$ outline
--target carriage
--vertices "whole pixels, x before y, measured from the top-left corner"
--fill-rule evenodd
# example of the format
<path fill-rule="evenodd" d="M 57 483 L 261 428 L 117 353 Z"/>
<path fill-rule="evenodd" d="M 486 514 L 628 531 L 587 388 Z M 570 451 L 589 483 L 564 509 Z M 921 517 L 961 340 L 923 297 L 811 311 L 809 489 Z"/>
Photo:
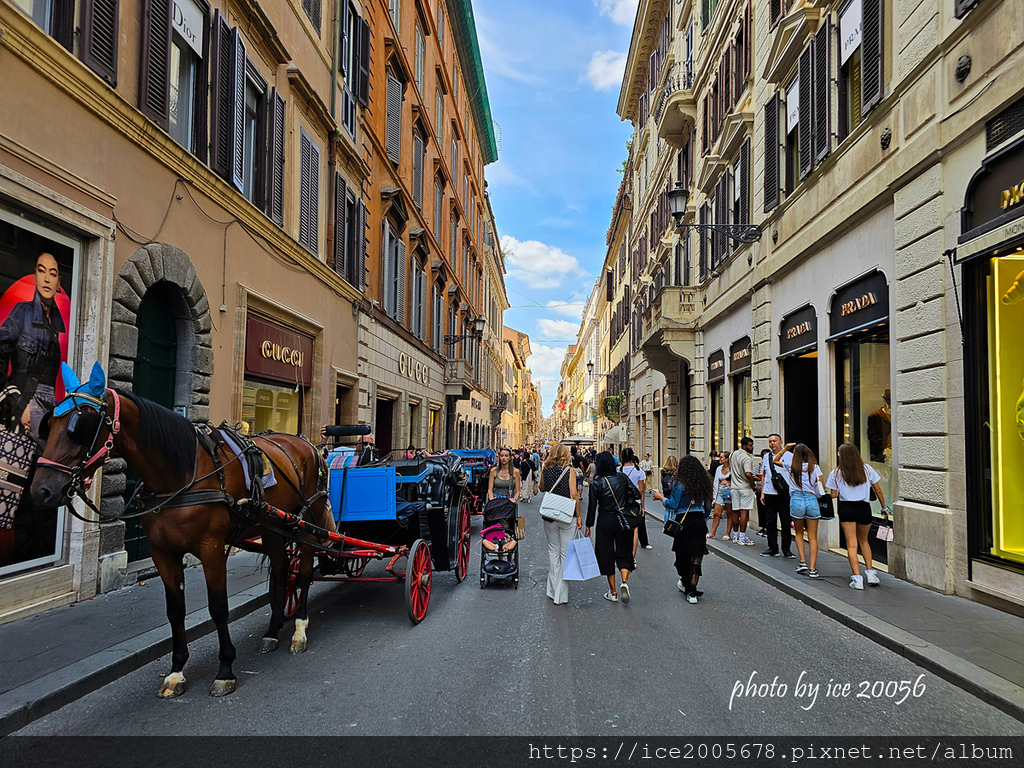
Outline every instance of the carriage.
<path fill-rule="evenodd" d="M 497 453 L 491 449 L 460 449 L 450 451 L 462 459 L 462 463 L 467 475 L 467 488 L 463 503 L 468 506 L 470 515 L 482 515 L 488 489 L 488 477 L 490 469 L 497 465 Z"/>
<path fill-rule="evenodd" d="M 458 583 L 467 576 L 470 550 L 470 508 L 466 503 L 468 475 L 460 457 L 451 452 L 408 459 L 390 460 L 359 466 L 350 447 L 342 447 L 328 453 L 328 497 L 337 532 L 318 547 L 318 571 L 313 580 L 336 581 L 404 582 L 407 614 L 414 625 L 425 617 L 430 597 L 433 571 L 454 571 Z M 297 548 L 292 546 L 285 597 L 285 616 L 289 618 L 298 610 L 299 559 Z M 365 569 L 374 560 L 386 561 L 384 576 L 363 576 Z M 259 539 L 249 539 L 242 548 L 259 551 Z M 404 557 L 405 570 L 398 569 Z"/>

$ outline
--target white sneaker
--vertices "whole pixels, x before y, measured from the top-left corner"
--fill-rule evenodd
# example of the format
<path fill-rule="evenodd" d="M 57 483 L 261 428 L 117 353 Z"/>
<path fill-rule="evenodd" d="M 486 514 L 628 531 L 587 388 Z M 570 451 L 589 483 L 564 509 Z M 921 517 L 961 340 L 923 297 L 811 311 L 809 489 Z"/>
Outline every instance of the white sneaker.
<path fill-rule="evenodd" d="M 695 595 L 691 594 L 686 596 L 686 598 L 687 602 L 691 604 L 696 604 L 698 601 L 698 597 Z"/>
<path fill-rule="evenodd" d="M 877 574 L 877 571 L 873 569 L 866 569 L 865 573 L 866 575 L 867 584 L 871 586 L 877 586 L 880 584 L 880 580 Z"/>
<path fill-rule="evenodd" d="M 677 582 L 677 586 L 678 590 L 685 593 L 686 592 L 686 588 L 683 583 L 682 579 L 680 578 Z"/>
<path fill-rule="evenodd" d="M 623 604 L 628 604 L 630 601 L 630 590 L 627 582 L 623 582 L 620 587 L 620 599 Z"/>
<path fill-rule="evenodd" d="M 851 576 L 850 588 L 858 590 L 864 590 L 863 576 L 858 575 Z"/>
<path fill-rule="evenodd" d="M 754 544 L 753 540 L 752 540 L 748 538 L 744 535 L 742 542 L 743 545 L 748 546 L 753 546 Z"/>
<path fill-rule="evenodd" d="M 649 545 L 645 545 L 644 548 L 646 550 L 652 550 L 654 549 L 652 545 L 648 544 Z"/>

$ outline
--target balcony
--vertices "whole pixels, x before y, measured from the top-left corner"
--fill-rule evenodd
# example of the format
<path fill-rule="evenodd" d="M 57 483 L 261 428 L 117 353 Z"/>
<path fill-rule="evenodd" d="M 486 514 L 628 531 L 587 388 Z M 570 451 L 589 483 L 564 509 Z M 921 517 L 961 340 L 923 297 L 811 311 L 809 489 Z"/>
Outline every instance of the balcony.
<path fill-rule="evenodd" d="M 654 117 L 657 124 L 659 137 L 678 149 L 684 145 L 697 118 L 697 104 L 693 89 L 692 62 L 682 61 L 675 63 L 656 95 Z"/>
<path fill-rule="evenodd" d="M 509 396 L 507 392 L 500 392 L 493 394 L 490 407 L 492 412 L 496 412 L 499 413 L 507 409 L 509 404 Z"/>
<path fill-rule="evenodd" d="M 643 314 L 642 321 L 641 350 L 650 365 L 661 372 L 668 374 L 678 369 L 679 359 L 685 359 L 692 365 L 695 359 L 695 326 L 698 319 L 701 289 L 693 287 L 669 286 L 658 292 Z"/>
<path fill-rule="evenodd" d="M 473 369 L 469 361 L 463 358 L 448 359 L 445 364 L 445 395 L 460 399 L 468 399 L 474 384 Z"/>

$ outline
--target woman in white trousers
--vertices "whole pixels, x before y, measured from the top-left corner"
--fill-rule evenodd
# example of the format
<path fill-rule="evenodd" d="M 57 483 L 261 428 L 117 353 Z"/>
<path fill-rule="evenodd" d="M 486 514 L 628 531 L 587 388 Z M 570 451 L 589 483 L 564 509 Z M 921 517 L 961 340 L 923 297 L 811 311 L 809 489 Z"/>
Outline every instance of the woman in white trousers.
<path fill-rule="evenodd" d="M 570 453 L 564 445 L 558 444 L 553 447 L 544 463 L 543 469 L 539 473 L 539 490 L 572 499 L 576 501 L 574 522 L 564 523 L 544 518 L 543 525 L 548 545 L 549 569 L 547 584 L 547 596 L 557 605 L 568 603 L 568 583 L 563 580 L 563 571 L 567 548 L 576 531 L 582 527 L 582 520 L 580 515 L 579 496 L 575 472 L 570 468 Z"/>

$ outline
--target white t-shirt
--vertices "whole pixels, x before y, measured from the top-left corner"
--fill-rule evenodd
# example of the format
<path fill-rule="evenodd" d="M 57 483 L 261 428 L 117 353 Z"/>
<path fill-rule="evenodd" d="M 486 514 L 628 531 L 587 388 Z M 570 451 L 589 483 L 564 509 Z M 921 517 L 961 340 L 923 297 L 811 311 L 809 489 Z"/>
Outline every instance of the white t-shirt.
<path fill-rule="evenodd" d="M 646 474 L 636 466 L 631 464 L 622 467 L 622 472 L 631 480 L 638 490 L 640 489 L 640 483 L 646 480 Z"/>
<path fill-rule="evenodd" d="M 798 485 L 794 477 L 792 466 L 792 454 L 788 453 L 782 457 L 783 466 L 786 471 L 785 476 L 790 488 L 791 492 L 797 492 L 802 491 L 810 493 L 816 493 L 816 482 L 822 477 L 822 473 L 817 463 L 809 478 L 807 471 L 807 465 L 805 462 L 800 474 L 802 485 Z"/>
<path fill-rule="evenodd" d="M 825 488 L 839 490 L 839 499 L 845 501 L 870 501 L 870 487 L 881 479 L 877 471 L 869 465 L 865 463 L 866 482 L 860 485 L 854 486 L 848 485 L 840 474 L 838 469 L 833 470 L 827 479 Z"/>
<path fill-rule="evenodd" d="M 771 479 L 772 473 L 773 453 L 766 453 L 762 459 L 761 465 L 764 476 L 762 487 L 765 495 L 778 495 Z M 784 464 L 788 456 L 791 460 L 792 454 L 787 450 L 780 459 Z M 776 473 L 782 475 L 785 480 L 787 474 L 785 470 L 780 470 L 776 467 Z"/>

